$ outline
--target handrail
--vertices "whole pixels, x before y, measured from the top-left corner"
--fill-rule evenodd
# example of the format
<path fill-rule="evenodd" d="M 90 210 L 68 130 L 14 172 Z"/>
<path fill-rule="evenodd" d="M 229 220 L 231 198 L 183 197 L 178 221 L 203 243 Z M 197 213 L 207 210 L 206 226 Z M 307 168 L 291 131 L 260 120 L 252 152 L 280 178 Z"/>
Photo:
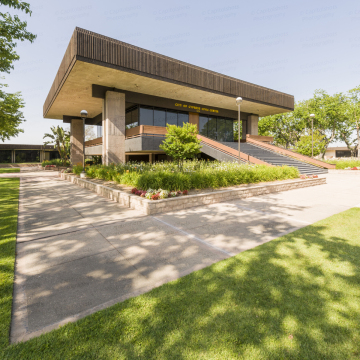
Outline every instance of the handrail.
<path fill-rule="evenodd" d="M 246 137 L 255 140 L 262 142 L 269 142 L 269 143 L 273 142 L 273 140 L 274 138 L 270 136 L 264 136 L 256 135 L 246 134 Z"/>
<path fill-rule="evenodd" d="M 202 135 L 197 134 L 197 138 L 199 139 L 205 144 L 216 149 L 235 157 L 237 159 L 239 155 L 238 151 L 228 146 L 222 144 L 214 140 L 208 138 Z M 252 157 L 247 154 L 240 152 L 240 159 L 254 164 L 261 165 L 273 166 L 273 165 L 256 158 Z"/>
<path fill-rule="evenodd" d="M 159 135 L 166 135 L 167 131 L 165 127 L 146 125 L 141 125 L 133 128 L 127 129 L 126 130 L 126 139 L 143 135 L 147 135 L 150 134 L 154 136 Z"/>
<path fill-rule="evenodd" d="M 269 144 L 257 141 L 253 139 L 247 135 L 247 142 L 251 143 L 260 147 L 279 153 L 283 155 L 289 156 L 301 161 L 320 167 L 330 169 L 335 169 L 336 165 L 330 164 L 324 162 L 298 153 Z"/>

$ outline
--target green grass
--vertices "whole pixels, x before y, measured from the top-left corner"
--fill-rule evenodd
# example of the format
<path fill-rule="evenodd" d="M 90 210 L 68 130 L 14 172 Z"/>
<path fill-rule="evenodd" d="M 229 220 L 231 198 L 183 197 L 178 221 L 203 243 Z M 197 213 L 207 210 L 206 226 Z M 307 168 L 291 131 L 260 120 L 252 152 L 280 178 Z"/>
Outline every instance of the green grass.
<path fill-rule="evenodd" d="M 250 359 L 360 359 L 360 208 L 353 208 L 201 270 L 162 286 L 146 294 L 133 298 L 27 342 L 9 347 L 0 355 L 3 359 Z"/>
<path fill-rule="evenodd" d="M 0 174 L 3 173 L 15 173 L 20 172 L 20 168 L 0 168 Z"/>
<path fill-rule="evenodd" d="M 11 317 L 12 301 L 13 290 L 14 268 L 15 252 L 17 225 L 19 186 L 19 178 L 0 178 L 0 349 L 1 349 L 7 346 L 9 341 L 9 333 Z"/>
<path fill-rule="evenodd" d="M 349 159 L 331 160 L 327 160 L 326 162 L 330 164 L 334 164 L 336 165 L 336 169 L 344 169 L 350 167 L 360 167 L 360 159 L 354 158 L 349 158 Z"/>

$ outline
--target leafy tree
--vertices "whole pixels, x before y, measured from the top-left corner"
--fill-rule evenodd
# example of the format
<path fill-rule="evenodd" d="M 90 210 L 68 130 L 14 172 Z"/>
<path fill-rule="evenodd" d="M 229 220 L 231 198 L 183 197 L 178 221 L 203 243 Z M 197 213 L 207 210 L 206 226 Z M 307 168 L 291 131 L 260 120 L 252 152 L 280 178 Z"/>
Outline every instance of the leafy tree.
<path fill-rule="evenodd" d="M 326 150 L 330 143 L 336 140 L 339 140 L 339 132 L 343 123 L 346 119 L 346 114 L 347 98 L 344 94 L 340 93 L 332 95 L 327 94 L 324 90 L 316 90 L 313 98 L 307 101 L 307 108 L 310 113 L 315 113 L 314 124 L 314 129 L 317 129 L 322 136 L 323 136 L 324 148 L 321 154 L 324 157 Z"/>
<path fill-rule="evenodd" d="M 167 155 L 172 157 L 174 160 L 178 161 L 178 165 L 181 169 L 184 160 L 188 158 L 193 158 L 202 151 L 200 151 L 201 147 L 200 143 L 201 141 L 197 138 L 198 130 L 196 124 L 184 123 L 182 127 L 174 125 L 167 125 L 167 132 L 166 137 L 162 144 L 159 147 L 164 150 Z"/>
<path fill-rule="evenodd" d="M 299 140 L 296 144 L 295 146 L 295 150 L 299 153 L 311 157 L 312 153 L 312 138 L 311 134 L 309 135 L 305 135 L 301 136 Z M 313 136 L 313 156 L 317 156 L 325 151 L 324 150 L 325 145 L 323 141 L 323 136 L 318 132 L 320 131 L 314 131 Z"/>
<path fill-rule="evenodd" d="M 266 136 L 270 136 L 274 137 L 274 142 L 277 146 L 281 146 L 286 148 L 290 148 L 294 146 L 299 140 L 302 134 L 303 130 L 305 126 L 304 120 L 303 107 L 299 106 L 296 106 L 293 112 L 286 113 L 267 116 L 260 119 L 259 124 L 259 135 Z"/>
<path fill-rule="evenodd" d="M 0 12 L 0 72 L 10 73 L 10 70 L 14 68 L 13 62 L 20 59 L 15 50 L 17 45 L 16 41 L 28 41 L 33 42 L 37 36 L 26 30 L 27 25 L 27 21 L 21 21 L 17 15 L 12 16 L 8 13 Z M 4 84 L 0 84 L 0 139 L 3 141 L 24 131 L 18 128 L 23 121 L 25 120 L 22 113 L 19 109 L 24 107 L 24 102 L 19 92 L 11 93 L 6 93 L 2 88 L 8 86 Z M 30 6 L 28 3 L 17 0 L 0 0 L 0 5 L 9 7 L 17 10 L 24 11 L 26 14 L 31 15 Z"/>
<path fill-rule="evenodd" d="M 10 94 L 3 91 L 2 88 L 7 85 L 0 84 L 0 139 L 2 142 L 11 137 L 16 136 L 24 130 L 19 129 L 19 125 L 24 121 L 23 113 L 19 109 L 24 107 L 23 101 L 19 93 Z"/>
<path fill-rule="evenodd" d="M 341 127 L 340 132 L 340 137 L 342 141 L 344 141 L 348 148 L 351 152 L 351 156 L 355 157 L 357 151 L 357 156 L 360 157 L 360 132 L 359 128 L 360 122 L 360 86 L 350 90 L 347 95 L 348 99 L 346 115 L 347 115 L 345 120 Z"/>
<path fill-rule="evenodd" d="M 48 144 L 54 145 L 54 146 L 58 151 L 63 164 L 64 166 L 68 160 L 70 151 L 70 133 L 59 126 L 56 127 L 54 126 L 51 127 L 52 134 L 46 133 L 43 138 L 49 138 L 50 140 L 44 142 L 44 145 L 50 145 Z"/>

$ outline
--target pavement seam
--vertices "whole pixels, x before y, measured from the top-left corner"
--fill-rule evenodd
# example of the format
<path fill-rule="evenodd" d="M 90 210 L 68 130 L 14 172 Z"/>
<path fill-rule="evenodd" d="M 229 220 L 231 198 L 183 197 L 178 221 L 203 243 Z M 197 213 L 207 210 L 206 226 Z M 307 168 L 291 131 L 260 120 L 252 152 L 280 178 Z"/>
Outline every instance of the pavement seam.
<path fill-rule="evenodd" d="M 166 222 L 154 216 L 152 216 L 150 217 L 172 228 L 185 235 L 189 238 L 193 240 L 197 241 L 211 248 L 224 254 L 225 254 L 230 257 L 235 255 L 234 253 L 230 253 L 225 250 L 211 244 L 196 236 Z"/>
<path fill-rule="evenodd" d="M 267 216 L 272 216 L 281 218 L 289 220 L 294 220 L 292 221 L 303 223 L 307 225 L 308 225 L 312 224 L 309 222 L 296 219 L 292 218 L 291 217 L 277 214 L 269 213 L 271 212 L 266 212 L 259 210 L 254 209 L 235 204 L 236 207 L 240 209 L 258 213 L 260 213 Z"/>

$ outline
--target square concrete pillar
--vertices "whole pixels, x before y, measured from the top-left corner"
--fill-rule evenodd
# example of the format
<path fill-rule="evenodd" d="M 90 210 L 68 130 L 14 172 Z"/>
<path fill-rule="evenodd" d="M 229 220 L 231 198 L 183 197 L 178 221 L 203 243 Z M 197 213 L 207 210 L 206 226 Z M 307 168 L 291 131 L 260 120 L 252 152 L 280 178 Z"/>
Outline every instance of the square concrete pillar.
<path fill-rule="evenodd" d="M 83 162 L 83 156 L 84 156 L 83 152 L 84 132 L 83 120 L 81 119 L 73 119 L 71 120 L 70 143 L 70 160 L 72 165 L 78 165 L 80 162 L 81 166 Z"/>
<path fill-rule="evenodd" d="M 253 114 L 248 116 L 247 125 L 247 134 L 254 135 L 258 135 L 258 126 L 259 116 L 257 115 L 253 115 Z"/>
<path fill-rule="evenodd" d="M 125 163 L 125 94 L 107 90 L 103 104 L 103 164 L 108 165 L 111 163 Z"/>

